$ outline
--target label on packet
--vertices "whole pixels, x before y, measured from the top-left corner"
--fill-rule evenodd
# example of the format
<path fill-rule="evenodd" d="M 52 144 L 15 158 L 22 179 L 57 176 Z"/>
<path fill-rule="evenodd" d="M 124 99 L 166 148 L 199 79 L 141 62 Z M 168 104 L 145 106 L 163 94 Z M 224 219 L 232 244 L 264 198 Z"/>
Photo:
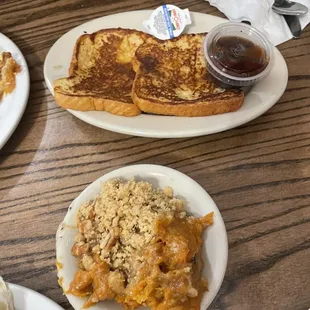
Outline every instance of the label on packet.
<path fill-rule="evenodd" d="M 149 20 L 143 22 L 144 26 L 149 33 L 157 38 L 162 40 L 171 39 L 179 36 L 184 30 L 186 25 L 192 24 L 190 14 L 188 9 L 183 10 L 173 5 L 167 5 L 163 5 L 154 10 Z"/>

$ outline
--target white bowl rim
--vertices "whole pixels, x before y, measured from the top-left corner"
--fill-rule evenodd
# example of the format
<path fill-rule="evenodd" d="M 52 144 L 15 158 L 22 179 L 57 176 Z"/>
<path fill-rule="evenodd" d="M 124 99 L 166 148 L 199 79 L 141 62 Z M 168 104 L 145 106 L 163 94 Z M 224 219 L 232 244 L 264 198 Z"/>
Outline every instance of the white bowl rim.
<path fill-rule="evenodd" d="M 171 168 L 163 166 L 150 164 L 139 164 L 137 165 L 131 165 L 116 169 L 109 172 L 100 177 L 85 188 L 73 201 L 69 207 L 63 222 L 59 226 L 56 235 L 56 253 L 57 261 L 60 262 L 64 258 L 58 255 L 60 248 L 60 243 L 64 234 L 65 228 L 64 230 L 65 224 L 71 216 L 69 211 L 73 212 L 77 208 L 75 205 L 80 198 L 86 195 L 88 191 L 89 191 L 100 182 L 104 182 L 110 179 L 119 177 L 127 179 L 134 175 L 138 176 L 140 173 L 148 175 L 164 175 L 162 176 L 178 179 L 183 179 L 183 181 L 189 182 L 194 186 L 195 184 L 195 191 L 203 191 L 205 196 L 216 215 L 217 224 L 219 225 L 223 240 L 221 245 L 222 251 L 222 257 L 218 258 L 221 264 L 220 273 L 215 281 L 216 283 L 214 288 L 205 293 L 201 305 L 201 310 L 205 310 L 209 306 L 216 296 L 222 284 L 226 272 L 228 257 L 228 244 L 227 235 L 224 222 L 220 213 L 216 205 L 210 196 L 205 190 L 204 188 L 191 178 L 181 172 Z M 67 297 L 74 309 L 78 309 L 72 303 L 75 299 L 83 300 L 71 295 L 67 295 Z M 58 270 L 58 276 L 59 278 L 63 277 L 63 268 Z M 91 306 L 90 310 L 95 309 Z M 67 226 L 72 230 L 72 227 Z M 206 244 L 206 239 L 203 243 Z M 97 306 L 96 310 L 100 308 Z M 209 210 L 206 214 L 210 212 Z M 173 187 L 174 191 L 175 187 Z"/>

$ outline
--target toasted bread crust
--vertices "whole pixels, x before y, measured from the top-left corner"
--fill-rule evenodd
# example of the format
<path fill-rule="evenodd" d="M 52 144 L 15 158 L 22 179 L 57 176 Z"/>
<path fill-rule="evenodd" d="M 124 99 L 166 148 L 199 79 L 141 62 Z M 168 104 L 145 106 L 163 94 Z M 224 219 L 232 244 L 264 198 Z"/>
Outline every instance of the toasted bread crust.
<path fill-rule="evenodd" d="M 164 115 L 187 116 L 205 116 L 218 114 L 235 111 L 240 108 L 244 100 L 244 95 L 242 91 L 236 90 L 228 90 L 220 89 L 209 80 L 203 53 L 201 47 L 206 34 L 189 34 L 167 41 L 160 41 L 153 38 L 148 40 L 137 49 L 133 62 L 133 67 L 136 74 L 135 80 L 133 85 L 132 96 L 133 101 L 143 112 Z"/>
<path fill-rule="evenodd" d="M 146 40 L 151 38 L 151 36 L 144 32 L 132 29 L 126 29 L 122 28 L 118 27 L 120 28 L 111 28 L 99 30 L 91 34 L 84 34 L 79 37 L 76 42 L 74 46 L 74 50 L 73 51 L 69 69 L 69 76 L 72 76 L 79 69 L 78 62 L 78 58 L 80 47 L 84 40 L 90 37 L 93 41 L 96 36 L 99 36 L 108 33 L 118 33 L 123 35 L 124 36 L 132 34 L 136 34 L 140 36 L 143 40 Z"/>
<path fill-rule="evenodd" d="M 186 35 L 167 41 L 158 40 L 142 32 L 128 29 L 114 28 L 101 30 L 92 34 L 86 34 L 79 37 L 75 45 L 70 65 L 68 78 L 59 79 L 54 82 L 54 93 L 56 103 L 64 108 L 83 111 L 104 111 L 123 116 L 136 116 L 143 112 L 155 114 L 182 116 L 205 116 L 237 111 L 244 101 L 244 94 L 240 91 L 218 89 L 207 77 L 207 72 L 202 55 L 201 46 L 205 34 L 194 34 Z"/>
<path fill-rule="evenodd" d="M 137 106 L 133 104 L 99 98 L 95 98 L 90 96 L 76 96 L 72 95 L 64 94 L 55 90 L 54 96 L 56 101 L 58 105 L 66 109 L 69 109 L 81 111 L 106 111 L 116 115 L 122 116 L 126 116 L 130 117 L 139 115 L 141 112 Z"/>
<path fill-rule="evenodd" d="M 209 101 L 204 101 L 192 103 L 185 102 L 185 103 L 172 104 L 162 103 L 151 100 L 140 98 L 134 91 L 132 95 L 134 102 L 143 112 L 164 115 L 188 117 L 206 116 L 220 114 L 229 112 L 233 112 L 239 109 L 243 103 L 244 99 L 244 95 L 237 97 L 228 98 L 225 100 L 221 99 Z"/>
<path fill-rule="evenodd" d="M 125 116 L 135 116 L 141 113 L 138 107 L 134 105 L 131 99 L 131 91 L 135 74 L 132 68 L 131 62 L 136 48 L 150 36 L 145 33 L 130 29 L 112 28 L 98 31 L 92 34 L 86 34 L 79 37 L 76 42 L 70 64 L 69 73 L 69 77 L 55 80 L 54 85 L 54 95 L 56 103 L 63 108 L 84 111 L 89 111 L 93 110 L 109 112 L 113 114 Z M 90 49 L 92 54 L 88 54 Z"/>

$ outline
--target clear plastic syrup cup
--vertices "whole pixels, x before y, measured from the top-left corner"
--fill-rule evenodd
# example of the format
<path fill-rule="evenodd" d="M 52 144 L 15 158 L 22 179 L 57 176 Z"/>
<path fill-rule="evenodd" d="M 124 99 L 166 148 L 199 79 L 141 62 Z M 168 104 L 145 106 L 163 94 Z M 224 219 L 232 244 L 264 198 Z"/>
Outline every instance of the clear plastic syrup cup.
<path fill-rule="evenodd" d="M 265 77 L 269 73 L 272 66 L 273 54 L 271 45 L 265 36 L 258 30 L 246 24 L 233 22 L 228 22 L 219 25 L 212 29 L 207 35 L 204 41 L 204 53 L 207 63 L 209 75 L 212 81 L 219 86 L 225 88 L 247 88 L 252 86 Z"/>

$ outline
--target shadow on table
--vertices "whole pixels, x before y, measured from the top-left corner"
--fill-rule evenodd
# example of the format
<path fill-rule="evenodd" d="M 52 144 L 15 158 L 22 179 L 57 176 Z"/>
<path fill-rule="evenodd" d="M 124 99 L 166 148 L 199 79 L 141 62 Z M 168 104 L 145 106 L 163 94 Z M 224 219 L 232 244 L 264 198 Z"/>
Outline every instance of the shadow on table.
<path fill-rule="evenodd" d="M 16 45 L 18 45 L 26 59 L 29 70 L 30 78 L 30 92 L 28 102 L 25 110 L 20 122 L 12 135 L 0 151 L 0 167 L 10 156 L 26 154 L 27 160 L 24 161 L 14 160 L 8 165 L 0 170 L 7 170 L 15 168 L 18 168 L 18 173 L 14 175 L 14 185 L 20 179 L 15 177 L 19 176 L 21 177 L 31 163 L 40 145 L 46 126 L 46 119 L 40 117 L 40 125 L 36 125 L 38 117 L 35 117 L 36 112 L 41 111 L 42 106 L 45 105 L 47 110 L 47 104 L 44 100 L 46 96 L 38 96 L 38 90 L 40 92 L 46 88 L 43 75 L 43 66 L 44 58 L 40 57 L 38 52 L 21 36 L 16 33 L 5 33 L 8 37 L 13 39 Z M 35 126 L 35 139 L 28 139 L 27 144 L 23 145 L 23 142 L 29 134 L 32 129 L 33 131 Z M 13 176 L 8 175 L 0 179 L 1 180 L 10 178 Z"/>

